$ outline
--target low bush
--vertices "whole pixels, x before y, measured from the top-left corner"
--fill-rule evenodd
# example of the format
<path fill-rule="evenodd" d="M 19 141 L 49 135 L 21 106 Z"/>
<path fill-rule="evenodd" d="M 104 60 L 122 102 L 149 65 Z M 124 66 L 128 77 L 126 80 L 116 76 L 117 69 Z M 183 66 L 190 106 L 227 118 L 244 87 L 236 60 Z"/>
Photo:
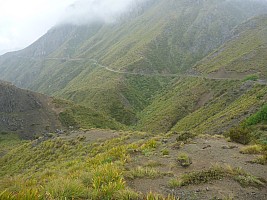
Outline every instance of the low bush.
<path fill-rule="evenodd" d="M 193 133 L 191 132 L 180 132 L 176 134 L 178 134 L 178 137 L 177 135 L 176 140 L 177 142 L 182 141 L 189 141 L 187 140 L 192 139 L 197 136 Z"/>
<path fill-rule="evenodd" d="M 251 74 L 253 75 L 249 75 L 244 78 L 243 81 L 250 81 L 248 80 L 253 81 L 257 81 L 259 78 L 259 76 L 255 74 Z"/>
<path fill-rule="evenodd" d="M 183 167 L 187 167 L 191 165 L 192 163 L 192 159 L 187 155 L 188 154 L 182 153 L 178 155 L 177 159 L 179 164 Z"/>
<path fill-rule="evenodd" d="M 253 138 L 251 133 L 250 129 L 241 127 L 237 127 L 232 129 L 229 131 L 229 136 L 232 141 L 246 145 L 247 144 L 250 142 L 251 142 L 252 138 Z"/>

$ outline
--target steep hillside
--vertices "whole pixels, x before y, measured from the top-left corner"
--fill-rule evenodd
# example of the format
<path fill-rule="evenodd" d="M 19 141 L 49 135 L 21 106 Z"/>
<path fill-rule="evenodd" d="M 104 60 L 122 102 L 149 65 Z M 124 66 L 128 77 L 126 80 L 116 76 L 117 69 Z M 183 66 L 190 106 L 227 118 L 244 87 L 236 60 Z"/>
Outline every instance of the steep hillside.
<path fill-rule="evenodd" d="M 72 126 L 75 128 L 98 128 L 117 129 L 121 129 L 124 127 L 114 120 L 101 114 L 101 113 L 89 108 L 77 105 L 71 102 L 56 99 L 37 93 L 20 89 L 9 83 L 5 82 L 0 82 L 0 132 L 11 132 L 18 133 L 23 138 L 33 138 L 33 136 L 56 131 L 58 129 L 66 129 Z"/>
<path fill-rule="evenodd" d="M 233 38 L 213 53 L 198 63 L 193 70 L 188 70 L 188 73 L 192 73 L 191 77 L 177 78 L 166 88 L 164 92 L 155 97 L 151 104 L 138 114 L 139 120 L 137 126 L 139 130 L 156 132 L 177 131 L 192 131 L 198 133 L 222 133 L 237 125 L 257 110 L 267 101 L 266 74 L 266 66 L 267 62 L 266 57 L 266 28 L 267 16 L 265 15 L 250 20 L 235 28 Z"/>
<path fill-rule="evenodd" d="M 0 132 L 18 132 L 22 137 L 31 138 L 34 134 L 52 131 L 55 131 L 56 129 L 61 127 L 61 124 L 57 118 L 56 113 L 52 109 L 51 105 L 52 99 L 44 95 L 43 95 L 25 90 L 22 90 L 8 83 L 0 82 Z"/>
<path fill-rule="evenodd" d="M 111 24 L 106 24 L 102 22 L 97 22 L 87 26 L 65 26 L 55 27 L 39 40 L 24 50 L 0 56 L 0 78 L 8 80 L 21 87 L 67 99 L 70 99 L 85 106 L 97 109 L 122 123 L 129 125 L 135 124 L 138 119 L 137 114 L 151 103 L 151 99 L 168 85 L 174 77 L 166 76 L 161 77 L 161 74 L 179 73 L 185 71 L 207 55 L 215 50 L 233 35 L 232 29 L 250 17 L 266 12 L 267 8 L 266 4 L 259 1 L 242 1 L 236 0 L 230 1 L 208 0 L 188 1 L 182 0 L 178 1 L 174 0 L 167 1 L 163 0 L 151 0 L 145 4 L 140 4 L 122 20 Z"/>
<path fill-rule="evenodd" d="M 249 74 L 254 74 L 263 79 L 267 79 L 267 70 L 266 66 L 267 60 L 266 54 L 267 56 L 267 14 L 259 17 L 254 18 L 242 24 L 233 30 L 234 37 L 229 41 L 217 50 L 212 53 L 194 67 L 195 70 L 204 74 L 208 74 L 213 77 L 225 77 L 240 78 L 245 77 Z"/>

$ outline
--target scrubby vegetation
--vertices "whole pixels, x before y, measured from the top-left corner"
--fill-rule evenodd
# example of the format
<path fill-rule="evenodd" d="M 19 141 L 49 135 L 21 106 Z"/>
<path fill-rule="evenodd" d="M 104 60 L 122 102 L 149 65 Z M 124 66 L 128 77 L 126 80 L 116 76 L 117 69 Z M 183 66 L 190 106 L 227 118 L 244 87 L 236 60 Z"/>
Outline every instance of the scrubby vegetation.
<path fill-rule="evenodd" d="M 248 144 L 252 139 L 252 137 L 251 130 L 247 128 L 237 127 L 238 128 L 234 128 L 230 130 L 229 135 L 231 140 L 238 143 L 244 144 Z"/>
<path fill-rule="evenodd" d="M 232 178 L 243 186 L 248 186 L 261 187 L 265 185 L 264 181 L 252 175 L 247 173 L 241 169 L 239 168 L 233 168 L 230 166 L 223 167 L 219 166 L 213 166 L 213 167 L 207 170 L 199 171 L 195 172 L 191 172 L 187 174 L 181 176 L 180 178 L 176 179 L 172 179 L 169 183 L 171 187 L 180 187 L 190 185 L 205 183 L 213 181 L 222 179 L 226 177 Z"/>
<path fill-rule="evenodd" d="M 187 167 L 191 165 L 192 163 L 192 159 L 185 153 L 180 153 L 177 158 L 178 163 L 183 167 Z"/>
<path fill-rule="evenodd" d="M 246 154 L 259 154 L 263 152 L 263 147 L 260 145 L 255 144 L 257 145 L 252 145 L 244 147 L 240 150 L 241 153 Z"/>
<path fill-rule="evenodd" d="M 263 106 L 262 107 L 258 112 L 251 116 L 247 119 L 245 121 L 245 123 L 244 121 L 245 126 L 249 126 L 256 125 L 260 123 L 266 123 L 267 121 L 267 104 Z"/>

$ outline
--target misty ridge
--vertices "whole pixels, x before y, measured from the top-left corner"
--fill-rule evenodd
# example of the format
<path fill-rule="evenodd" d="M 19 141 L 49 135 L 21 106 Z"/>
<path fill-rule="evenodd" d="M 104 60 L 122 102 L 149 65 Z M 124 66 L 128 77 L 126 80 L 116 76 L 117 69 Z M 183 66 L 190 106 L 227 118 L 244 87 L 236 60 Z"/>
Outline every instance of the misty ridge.
<path fill-rule="evenodd" d="M 68 24 L 81 26 L 83 25 L 87 25 L 94 22 L 98 22 L 109 23 L 109 24 L 128 19 L 128 17 L 138 15 L 144 11 L 146 7 L 158 1 L 159 0 L 78 0 L 68 7 L 65 10 L 61 15 L 60 19 L 58 21 L 57 25 Z M 241 10 L 244 5 L 252 2 L 256 2 L 261 3 L 265 5 L 267 4 L 267 0 L 168 0 L 166 1 L 183 1 L 186 3 L 193 3 L 200 4 L 205 3 L 208 1 L 212 4 L 215 2 L 225 3 L 229 3 L 229 2 L 233 3 L 233 6 L 239 5 Z"/>
<path fill-rule="evenodd" d="M 113 23 L 117 21 L 123 16 L 125 16 L 130 13 L 137 12 L 137 9 L 140 9 L 150 2 L 155 2 L 155 0 L 79 0 L 74 3 L 65 10 L 61 17 L 59 24 L 85 25 L 92 23 L 97 21 L 107 23 Z"/>

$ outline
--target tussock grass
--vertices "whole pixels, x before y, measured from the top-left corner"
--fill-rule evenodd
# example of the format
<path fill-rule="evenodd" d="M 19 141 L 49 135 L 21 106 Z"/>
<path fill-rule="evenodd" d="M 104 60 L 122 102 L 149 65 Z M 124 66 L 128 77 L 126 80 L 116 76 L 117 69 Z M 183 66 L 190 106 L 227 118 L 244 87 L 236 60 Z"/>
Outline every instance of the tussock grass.
<path fill-rule="evenodd" d="M 162 174 L 160 171 L 159 171 L 153 168 L 149 167 L 142 167 L 140 166 L 130 171 L 127 176 L 130 178 L 134 179 L 135 178 L 157 178 L 163 175 Z"/>
<path fill-rule="evenodd" d="M 261 164 L 262 165 L 266 165 L 267 163 L 267 153 L 263 154 L 265 155 L 261 155 L 257 157 L 257 158 L 252 161 L 254 163 Z"/>
<path fill-rule="evenodd" d="M 88 198 L 88 192 L 85 186 L 79 180 L 64 178 L 58 178 L 60 179 L 55 179 L 51 181 L 46 185 L 45 190 L 46 191 L 45 194 L 50 196 L 54 199 L 65 199 L 63 198 L 70 199 Z"/>
<path fill-rule="evenodd" d="M 223 167 L 216 165 L 211 168 L 207 170 L 197 171 L 182 175 L 180 178 L 176 179 L 171 179 L 169 183 L 169 186 L 173 188 L 178 187 L 180 187 L 190 185 L 196 185 L 204 183 L 207 183 L 215 180 L 219 180 L 226 177 L 232 178 L 234 180 L 244 187 L 249 186 L 257 187 L 261 187 L 265 185 L 265 181 L 259 178 L 247 173 L 243 170 L 240 168 L 233 168 L 230 166 Z"/>
<path fill-rule="evenodd" d="M 183 167 L 189 167 L 192 163 L 192 159 L 185 153 L 180 153 L 177 158 L 178 163 Z"/>
<path fill-rule="evenodd" d="M 144 200 L 177 200 L 181 199 L 172 195 L 167 195 L 169 196 L 165 197 L 162 195 L 155 193 L 151 191 L 144 197 Z"/>
<path fill-rule="evenodd" d="M 255 144 L 256 145 L 252 145 L 241 148 L 240 153 L 245 154 L 259 154 L 263 151 L 263 147 L 261 145 Z"/>

